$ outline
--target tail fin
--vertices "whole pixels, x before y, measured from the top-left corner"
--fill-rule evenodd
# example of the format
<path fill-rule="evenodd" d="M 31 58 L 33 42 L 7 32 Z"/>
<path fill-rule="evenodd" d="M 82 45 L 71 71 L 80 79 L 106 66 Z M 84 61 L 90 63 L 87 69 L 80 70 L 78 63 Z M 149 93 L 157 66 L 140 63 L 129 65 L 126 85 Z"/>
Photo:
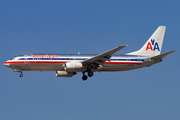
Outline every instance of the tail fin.
<path fill-rule="evenodd" d="M 140 50 L 126 54 L 129 55 L 134 55 L 147 56 L 152 57 L 160 54 L 161 52 L 162 45 L 164 37 L 166 26 L 159 26 L 153 34 L 144 45 Z"/>

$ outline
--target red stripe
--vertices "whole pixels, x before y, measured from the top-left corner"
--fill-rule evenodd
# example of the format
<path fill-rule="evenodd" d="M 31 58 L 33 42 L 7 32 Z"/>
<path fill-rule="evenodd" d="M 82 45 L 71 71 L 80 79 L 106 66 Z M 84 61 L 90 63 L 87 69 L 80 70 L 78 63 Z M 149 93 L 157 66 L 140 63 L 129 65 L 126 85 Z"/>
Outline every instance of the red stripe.
<path fill-rule="evenodd" d="M 141 64 L 143 63 L 135 62 L 105 62 L 102 64 Z"/>
<path fill-rule="evenodd" d="M 9 62 L 4 62 L 4 64 L 11 64 L 24 63 L 53 63 L 51 64 L 56 63 L 66 63 L 70 61 L 7 61 Z M 102 64 L 141 64 L 143 63 L 137 62 L 105 62 Z"/>
<path fill-rule="evenodd" d="M 4 64 L 8 64 L 17 63 L 24 63 L 24 61 L 7 61 L 9 62 L 4 62 Z"/>
<path fill-rule="evenodd" d="M 54 62 L 50 61 L 7 61 L 9 62 L 4 62 L 4 64 L 10 64 L 23 63 L 66 63 L 68 61 L 60 61 L 62 62 L 58 61 L 52 61 Z"/>

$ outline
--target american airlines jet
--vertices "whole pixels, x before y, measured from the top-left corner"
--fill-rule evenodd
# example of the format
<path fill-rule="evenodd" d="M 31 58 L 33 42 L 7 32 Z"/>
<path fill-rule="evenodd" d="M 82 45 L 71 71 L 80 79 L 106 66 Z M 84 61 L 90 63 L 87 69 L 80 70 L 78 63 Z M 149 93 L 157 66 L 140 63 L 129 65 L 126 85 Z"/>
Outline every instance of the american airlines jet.
<path fill-rule="evenodd" d="M 91 77 L 93 76 L 93 72 L 102 71 L 123 71 L 135 69 L 144 67 L 148 67 L 156 63 L 161 62 L 164 57 L 174 52 L 175 52 L 175 50 L 161 54 L 161 50 L 165 32 L 166 26 L 159 26 L 157 29 L 140 50 L 122 55 L 112 55 L 116 52 L 120 50 L 125 47 L 126 47 L 126 45 L 122 45 L 108 51 L 101 54 L 96 55 L 74 54 L 29 54 L 21 55 L 14 57 L 10 60 L 4 62 L 4 65 L 12 69 L 16 72 L 20 72 L 20 77 L 23 77 L 22 71 L 56 71 L 56 76 L 59 77 L 72 77 L 72 76 L 77 74 L 77 72 L 82 72 L 83 75 L 82 78 L 84 81 L 88 79 L 87 74 L 90 78 Z"/>

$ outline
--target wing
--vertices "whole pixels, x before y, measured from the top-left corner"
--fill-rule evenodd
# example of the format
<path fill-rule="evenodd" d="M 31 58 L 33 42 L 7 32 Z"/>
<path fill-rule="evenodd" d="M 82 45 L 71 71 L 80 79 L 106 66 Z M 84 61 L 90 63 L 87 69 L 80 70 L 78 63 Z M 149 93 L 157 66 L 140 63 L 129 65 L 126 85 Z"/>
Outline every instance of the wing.
<path fill-rule="evenodd" d="M 103 63 L 111 58 L 111 55 L 118 51 L 127 46 L 128 45 L 121 45 L 123 46 L 119 46 L 115 48 L 103 53 L 91 58 L 87 60 L 82 62 L 82 63 L 84 66 L 88 66 L 94 64 L 97 66 L 98 65 L 102 65 Z"/>

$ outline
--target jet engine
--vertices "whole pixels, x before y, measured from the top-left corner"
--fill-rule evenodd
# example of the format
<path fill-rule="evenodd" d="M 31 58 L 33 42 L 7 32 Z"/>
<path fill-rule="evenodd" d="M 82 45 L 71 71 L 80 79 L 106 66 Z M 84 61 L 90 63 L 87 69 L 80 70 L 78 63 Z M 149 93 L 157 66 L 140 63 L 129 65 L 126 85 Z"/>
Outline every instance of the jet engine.
<path fill-rule="evenodd" d="M 86 68 L 86 67 L 83 66 L 82 63 L 78 62 L 67 62 L 69 63 L 65 63 L 62 67 L 63 67 L 65 71 L 70 72 L 81 72 L 87 69 Z"/>
<path fill-rule="evenodd" d="M 76 72 L 72 72 L 62 71 L 56 71 L 56 76 L 59 77 L 73 77 L 71 76 L 76 75 Z"/>

